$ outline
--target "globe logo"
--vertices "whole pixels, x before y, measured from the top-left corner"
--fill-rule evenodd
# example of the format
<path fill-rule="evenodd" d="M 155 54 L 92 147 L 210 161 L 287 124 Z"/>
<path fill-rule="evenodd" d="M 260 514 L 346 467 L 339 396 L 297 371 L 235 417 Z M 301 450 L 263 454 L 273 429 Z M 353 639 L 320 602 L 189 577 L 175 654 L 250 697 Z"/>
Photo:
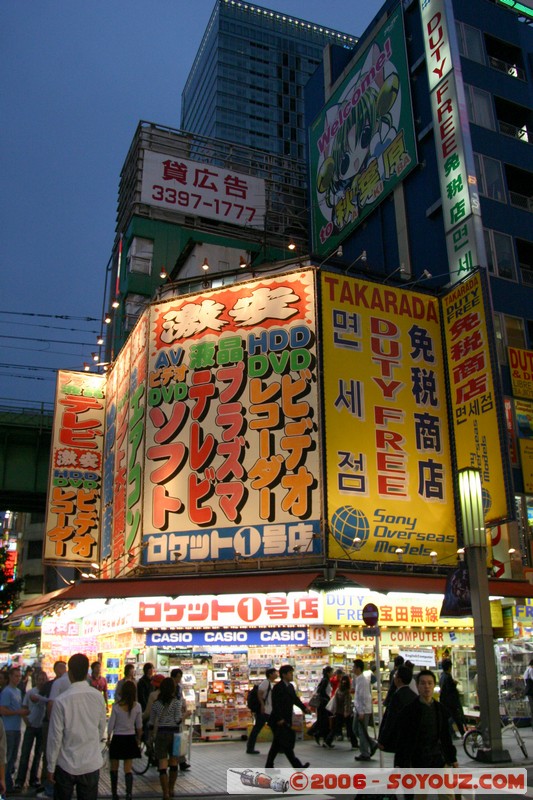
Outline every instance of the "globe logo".
<path fill-rule="evenodd" d="M 482 504 L 484 517 L 486 517 L 491 508 L 492 504 L 492 499 L 490 494 L 488 490 L 482 487 Z"/>
<path fill-rule="evenodd" d="M 354 551 L 360 549 L 360 545 L 357 542 L 354 546 L 354 539 L 358 539 L 364 542 L 368 540 L 370 532 L 370 526 L 368 520 L 361 510 L 348 505 L 337 508 L 331 519 L 331 532 L 333 536 L 346 551 Z"/>

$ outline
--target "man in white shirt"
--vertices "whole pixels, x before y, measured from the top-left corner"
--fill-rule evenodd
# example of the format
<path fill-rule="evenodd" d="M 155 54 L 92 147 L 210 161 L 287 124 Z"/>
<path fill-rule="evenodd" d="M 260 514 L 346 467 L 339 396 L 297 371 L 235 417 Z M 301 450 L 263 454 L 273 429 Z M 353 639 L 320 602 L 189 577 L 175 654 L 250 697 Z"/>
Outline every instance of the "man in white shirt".
<path fill-rule="evenodd" d="M 359 761 L 370 761 L 377 748 L 377 743 L 370 740 L 367 729 L 370 717 L 372 713 L 372 699 L 370 683 L 366 678 L 364 674 L 365 665 L 362 659 L 355 659 L 354 664 L 355 685 L 354 700 L 354 719 L 355 733 L 359 742 L 360 750 L 360 755 L 354 757 Z"/>
<path fill-rule="evenodd" d="M 98 792 L 99 771 L 103 764 L 102 753 L 102 741 L 105 737 L 106 723 L 106 710 L 102 694 L 87 683 L 89 660 L 83 653 L 72 655 L 68 662 L 68 673 L 71 683 L 71 687 L 54 699 L 49 728 L 47 748 L 48 779 L 54 783 L 54 800 L 71 800 L 75 786 L 78 800 L 96 800 Z"/>

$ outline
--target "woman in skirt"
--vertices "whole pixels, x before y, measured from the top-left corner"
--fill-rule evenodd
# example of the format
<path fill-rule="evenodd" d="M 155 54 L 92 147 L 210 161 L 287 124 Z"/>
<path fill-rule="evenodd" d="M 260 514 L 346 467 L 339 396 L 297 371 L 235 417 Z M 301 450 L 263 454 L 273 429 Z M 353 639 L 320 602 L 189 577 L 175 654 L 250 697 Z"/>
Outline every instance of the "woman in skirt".
<path fill-rule="evenodd" d="M 133 785 L 132 760 L 141 756 L 139 747 L 142 735 L 142 712 L 140 703 L 136 700 L 136 685 L 132 682 L 127 682 L 123 685 L 120 701 L 113 705 L 108 725 L 108 735 L 110 766 L 110 774 L 112 793 L 112 800 L 118 800 L 118 776 L 119 762 L 124 760 L 124 770 L 126 789 L 126 800 L 132 800 L 132 789 Z"/>
<path fill-rule="evenodd" d="M 169 677 L 164 679 L 160 684 L 159 695 L 153 704 L 150 719 L 149 727 L 153 730 L 155 755 L 158 760 L 160 779 L 163 795 L 163 800 L 169 800 L 174 794 L 174 788 L 178 771 L 179 754 L 174 755 L 174 734 L 181 732 L 182 710 L 182 699 L 176 696 L 176 685 L 173 679 Z"/>

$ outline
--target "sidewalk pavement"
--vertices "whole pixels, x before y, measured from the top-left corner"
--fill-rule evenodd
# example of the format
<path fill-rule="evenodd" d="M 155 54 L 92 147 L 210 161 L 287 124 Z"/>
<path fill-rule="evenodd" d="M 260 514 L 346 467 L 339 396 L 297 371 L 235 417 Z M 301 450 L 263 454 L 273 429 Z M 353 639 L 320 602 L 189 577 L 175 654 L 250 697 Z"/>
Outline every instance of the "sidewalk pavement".
<path fill-rule="evenodd" d="M 243 741 L 220 741 L 193 744 L 190 759 L 191 769 L 185 772 L 179 771 L 175 791 L 176 798 L 208 797 L 213 800 L 217 797 L 226 797 L 227 773 L 228 768 L 246 768 L 263 769 L 270 744 L 266 742 L 258 742 L 259 755 L 248 755 L 245 751 L 247 744 Z M 371 762 L 356 762 L 353 757 L 359 752 L 352 750 L 349 741 L 336 742 L 333 750 L 317 746 L 313 738 L 296 742 L 296 754 L 304 762 L 309 761 L 313 767 L 345 768 L 350 767 L 392 767 L 393 754 L 384 753 L 382 765 L 378 751 Z M 520 728 L 519 732 L 525 742 L 529 756 L 525 759 L 511 730 L 503 734 L 503 746 L 509 751 L 514 767 L 533 766 L 533 732 L 531 728 Z M 151 766 L 144 776 L 134 775 L 133 798 L 161 798 L 161 792 L 157 770 Z M 111 793 L 108 768 L 104 767 L 101 772 L 99 791 L 99 798 L 111 797 Z M 456 742 L 459 766 L 493 766 L 472 761 L 465 753 L 460 739 Z M 125 795 L 124 780 L 122 770 L 119 775 L 119 797 L 123 800 Z M 291 767 L 285 757 L 279 754 L 275 767 L 286 768 Z M 34 790 L 28 790 L 19 796 L 28 800 L 35 795 Z M 279 795 L 270 795 L 260 794 L 265 799 Z M 239 795 L 239 800 L 245 800 L 246 795 Z M 314 795 L 312 800 L 321 800 L 318 795 Z"/>

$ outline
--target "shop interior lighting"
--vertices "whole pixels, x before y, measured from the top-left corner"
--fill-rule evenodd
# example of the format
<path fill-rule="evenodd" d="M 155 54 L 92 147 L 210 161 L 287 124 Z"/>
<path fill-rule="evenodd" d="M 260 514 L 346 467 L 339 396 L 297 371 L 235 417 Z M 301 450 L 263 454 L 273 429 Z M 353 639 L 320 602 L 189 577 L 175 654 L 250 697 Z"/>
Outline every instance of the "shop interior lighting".
<path fill-rule="evenodd" d="M 402 548 L 398 547 L 395 551 L 396 554 L 399 562 L 401 562 L 403 561 L 403 557 L 404 551 Z"/>
<path fill-rule="evenodd" d="M 465 550 L 464 548 L 459 548 L 457 551 L 457 555 L 459 556 L 459 560 L 462 561 L 464 560 Z"/>

